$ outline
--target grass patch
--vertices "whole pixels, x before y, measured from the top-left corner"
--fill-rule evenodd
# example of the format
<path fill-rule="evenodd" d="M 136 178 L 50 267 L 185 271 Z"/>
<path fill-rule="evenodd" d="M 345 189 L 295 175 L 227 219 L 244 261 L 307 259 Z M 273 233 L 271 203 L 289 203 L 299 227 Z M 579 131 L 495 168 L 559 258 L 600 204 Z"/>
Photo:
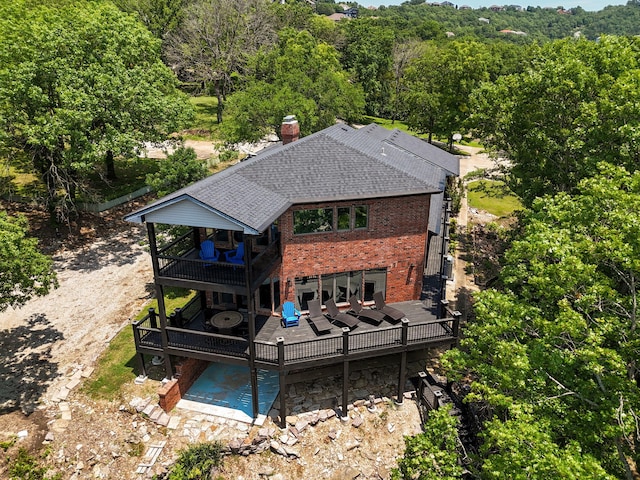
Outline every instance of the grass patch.
<path fill-rule="evenodd" d="M 503 217 L 511 215 L 514 211 L 523 208 L 517 197 L 510 192 L 504 183 L 500 181 L 484 180 L 478 180 L 469 183 L 467 186 L 468 203 L 470 207 L 485 211 L 498 217 Z"/>
<path fill-rule="evenodd" d="M 97 163 L 94 170 L 87 175 L 86 191 L 78 192 L 78 201 L 90 203 L 108 201 L 130 193 L 146 185 L 146 174 L 157 172 L 159 166 L 156 159 L 135 157 L 130 159 L 116 158 L 115 164 L 117 179 L 107 182 L 104 177 L 104 164 Z M 0 173 L 0 193 L 9 194 L 28 199 L 32 199 L 46 194 L 46 189 L 41 179 L 33 173 L 28 163 L 15 163 Z"/>
<path fill-rule="evenodd" d="M 217 108 L 218 102 L 216 97 L 212 96 L 192 96 L 190 101 L 195 111 L 195 117 L 189 129 L 183 132 L 185 138 L 196 140 L 210 140 L 219 136 L 219 125 L 217 121 Z"/>
<path fill-rule="evenodd" d="M 95 198 L 83 198 L 83 200 L 88 202 L 97 201 L 108 201 L 126 195 L 139 189 L 146 185 L 146 175 L 152 173 L 156 173 L 159 168 L 158 160 L 153 158 L 135 157 L 128 159 L 120 158 L 115 161 L 116 174 L 118 178 L 108 182 L 103 178 L 104 172 L 100 170 L 95 171 L 88 175 L 90 196 Z"/>
<path fill-rule="evenodd" d="M 374 123 L 383 127 L 391 130 L 396 128 L 412 135 L 415 135 L 404 122 L 398 120 L 392 121 L 394 120 L 377 117 L 371 116 L 365 116 L 365 123 Z"/>
<path fill-rule="evenodd" d="M 119 398 L 122 386 L 134 380 L 137 375 L 136 370 L 138 366 L 132 327 L 127 325 L 113 338 L 106 350 L 102 353 L 97 362 L 95 371 L 92 376 L 83 386 L 83 392 L 96 399 L 112 400 Z M 184 306 L 193 296 L 195 292 L 183 289 L 173 288 L 166 288 L 165 293 L 165 306 L 168 313 L 176 308 Z M 148 312 L 148 308 L 159 308 L 155 298 L 136 316 L 135 321 L 142 319 Z"/>

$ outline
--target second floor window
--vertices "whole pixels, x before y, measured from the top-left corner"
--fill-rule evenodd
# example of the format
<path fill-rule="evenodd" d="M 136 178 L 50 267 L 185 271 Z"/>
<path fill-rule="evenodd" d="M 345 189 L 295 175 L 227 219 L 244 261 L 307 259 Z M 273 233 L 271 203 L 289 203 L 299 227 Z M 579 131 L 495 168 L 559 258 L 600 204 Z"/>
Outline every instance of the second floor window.
<path fill-rule="evenodd" d="M 359 229 L 366 229 L 368 226 L 368 205 L 359 205 L 357 206 L 348 206 L 332 208 L 311 209 L 294 211 L 293 218 L 294 234 L 323 233 L 335 231 L 347 231 Z"/>
<path fill-rule="evenodd" d="M 333 230 L 333 208 L 325 208 L 323 209 L 312 209 L 295 211 L 293 215 L 294 234 L 329 232 Z"/>

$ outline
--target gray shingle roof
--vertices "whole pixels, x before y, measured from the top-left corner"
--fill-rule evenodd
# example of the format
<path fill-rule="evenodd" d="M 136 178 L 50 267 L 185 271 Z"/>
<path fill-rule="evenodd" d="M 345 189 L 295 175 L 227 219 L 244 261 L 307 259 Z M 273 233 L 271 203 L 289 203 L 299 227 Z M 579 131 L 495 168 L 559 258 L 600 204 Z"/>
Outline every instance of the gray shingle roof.
<path fill-rule="evenodd" d="M 400 131 L 388 131 L 373 124 L 358 130 L 342 124 L 338 124 L 292 143 L 266 149 L 256 156 L 164 197 L 126 217 L 130 221 L 142 221 L 146 213 L 160 210 L 178 197 L 188 198 L 236 220 L 250 230 L 263 231 L 287 209 L 293 204 L 399 196 L 415 194 L 436 193 L 443 191 L 447 175 L 458 174 L 458 158 Z"/>

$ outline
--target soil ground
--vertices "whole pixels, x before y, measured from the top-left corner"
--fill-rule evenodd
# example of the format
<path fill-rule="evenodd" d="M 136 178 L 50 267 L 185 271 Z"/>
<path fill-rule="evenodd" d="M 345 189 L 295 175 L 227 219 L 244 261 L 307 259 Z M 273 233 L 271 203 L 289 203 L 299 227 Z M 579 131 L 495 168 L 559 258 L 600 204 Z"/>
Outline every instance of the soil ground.
<path fill-rule="evenodd" d="M 84 214 L 67 229 L 50 226 L 47 215 L 37 209 L 13 204 L 0 204 L 0 208 L 16 214 L 18 209 L 29 218 L 32 234 L 40 239 L 41 249 L 52 256 L 61 286 L 45 297 L 35 299 L 20 309 L 8 309 L 0 314 L 0 442 L 15 438 L 21 431 L 27 435 L 1 455 L 13 456 L 19 446 L 35 452 L 43 452 L 43 441 L 48 434 L 46 463 L 64 478 L 141 478 L 134 473 L 147 446 L 160 439 L 172 436 L 158 460 L 158 465 L 170 464 L 177 450 L 195 440 L 203 440 L 205 435 L 174 434 L 143 417 L 128 405 L 134 396 L 151 396 L 158 383 L 151 381 L 142 387 L 126 386 L 123 396 L 110 402 L 92 400 L 75 388 L 64 398 L 59 398 L 67 385 L 84 381 L 98 357 L 115 334 L 129 323 L 151 297 L 153 277 L 150 258 L 144 247 L 145 231 L 141 226 L 124 222 L 122 216 L 149 200 L 144 198 L 102 214 Z M 357 478 L 385 478 L 403 451 L 403 435 L 417 433 L 421 422 L 414 402 L 408 400 L 402 408 L 384 407 L 375 414 L 361 413 L 368 421 L 358 429 L 337 420 L 320 424 L 303 435 L 297 447 L 301 455 L 300 459 L 289 459 L 270 453 L 246 457 L 232 457 L 225 462 L 224 478 L 254 478 L 276 472 L 283 478 Z M 455 280 L 449 287 L 458 303 L 457 308 L 464 312 L 469 293 L 477 288 L 466 274 L 463 261 L 457 261 Z M 461 175 L 476 168 L 493 166 L 491 160 L 475 151 L 461 161 Z M 464 205 L 457 223 L 464 227 L 473 215 Z M 6 463 L 0 459 L 0 479 L 6 475 Z M 461 286 L 464 295 L 455 297 Z M 212 425 L 209 431 L 225 427 Z M 337 431 L 338 440 L 329 440 Z"/>

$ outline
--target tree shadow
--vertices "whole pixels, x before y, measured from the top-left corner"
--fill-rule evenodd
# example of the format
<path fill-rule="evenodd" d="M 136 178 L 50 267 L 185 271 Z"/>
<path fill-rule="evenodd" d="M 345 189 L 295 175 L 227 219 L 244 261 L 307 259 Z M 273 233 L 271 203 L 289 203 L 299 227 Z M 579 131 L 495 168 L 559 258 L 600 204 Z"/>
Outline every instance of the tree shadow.
<path fill-rule="evenodd" d="M 103 240 L 97 240 L 92 244 L 76 251 L 72 258 L 67 260 L 59 255 L 53 257 L 55 261 L 63 263 L 64 268 L 76 271 L 83 271 L 88 272 L 97 270 L 110 265 L 122 266 L 135 263 L 139 256 L 144 254 L 144 248 L 140 247 L 138 238 L 133 235 L 119 234 L 121 235 L 115 235 Z"/>
<path fill-rule="evenodd" d="M 64 339 L 63 334 L 54 328 L 44 314 L 33 314 L 27 321 L 28 323 L 2 333 L 0 337 L 0 400 L 0 415 L 19 410 L 28 415 L 34 411 L 42 395 L 46 390 L 48 386 L 59 374 L 58 364 L 51 361 L 51 348 L 55 343 Z"/>

